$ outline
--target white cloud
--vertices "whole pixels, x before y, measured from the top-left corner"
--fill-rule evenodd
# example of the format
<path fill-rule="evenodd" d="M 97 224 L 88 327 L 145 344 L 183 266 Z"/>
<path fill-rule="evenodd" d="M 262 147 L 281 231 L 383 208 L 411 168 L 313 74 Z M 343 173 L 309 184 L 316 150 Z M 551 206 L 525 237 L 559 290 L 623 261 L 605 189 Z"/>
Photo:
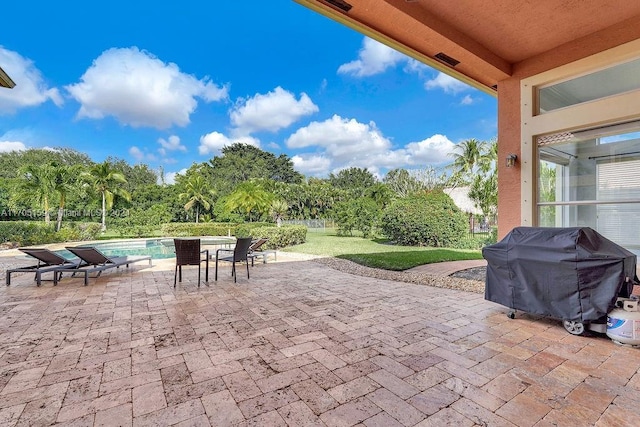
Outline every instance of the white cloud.
<path fill-rule="evenodd" d="M 470 86 L 444 73 L 439 72 L 436 77 L 430 80 L 426 81 L 424 85 L 427 90 L 436 89 L 442 89 L 445 93 L 454 94 L 458 93 L 465 90 L 470 89 Z"/>
<path fill-rule="evenodd" d="M 27 149 L 26 145 L 22 142 L 16 141 L 4 141 L 0 140 L 0 153 L 5 153 L 15 151 L 23 151 Z"/>
<path fill-rule="evenodd" d="M 367 124 L 361 123 L 354 119 L 348 119 L 336 115 L 323 122 L 312 122 L 308 126 L 299 129 L 286 140 L 286 145 L 290 148 L 296 149 L 313 148 L 315 153 L 299 154 L 300 162 L 313 160 L 314 164 L 318 164 L 320 158 L 329 159 L 330 165 L 322 163 L 324 170 L 336 171 L 348 167 L 374 168 L 379 166 L 386 167 L 394 167 L 407 161 L 403 153 L 392 150 L 392 144 L 381 132 L 372 121 Z"/>
<path fill-rule="evenodd" d="M 148 161 L 155 161 L 158 159 L 152 154 L 142 150 L 136 146 L 133 146 L 128 149 L 129 153 L 136 161 L 141 162 L 145 160 Z"/>
<path fill-rule="evenodd" d="M 425 76 L 424 75 L 433 71 L 433 69 L 425 64 L 417 60 L 409 57 L 403 69 L 406 73 L 410 73 L 417 74 L 421 77 Z"/>
<path fill-rule="evenodd" d="M 131 146 L 129 150 L 129 154 L 133 157 L 138 161 L 140 161 L 144 159 L 144 154 L 138 147 L 134 146 Z"/>
<path fill-rule="evenodd" d="M 394 149 L 391 143 L 373 123 L 365 124 L 352 119 L 346 119 L 336 115 L 323 122 L 313 122 L 307 126 L 299 129 L 286 140 L 287 147 L 300 150 L 308 149 L 313 151 L 294 155 L 292 159 L 297 169 L 307 174 L 320 175 L 350 167 L 366 168 L 379 177 L 381 170 L 402 167 L 422 166 L 426 164 L 442 164 L 449 161 L 448 155 L 456 145 L 443 135 L 435 135 L 418 142 L 411 142 L 403 148 Z"/>
<path fill-rule="evenodd" d="M 16 52 L 5 49 L 0 45 L 0 63 L 3 69 L 16 84 L 14 88 L 0 90 L 0 113 L 12 113 L 21 108 L 36 106 L 50 100 L 57 106 L 63 105 L 63 100 L 57 88 L 49 88 L 45 81 L 40 71 L 31 60 L 23 57 Z"/>
<path fill-rule="evenodd" d="M 231 139 L 221 133 L 215 131 L 205 135 L 200 138 L 199 153 L 203 155 L 211 154 L 215 155 L 219 154 L 222 148 L 237 143 L 242 143 L 252 145 L 257 147 L 261 146 L 258 139 L 248 136 L 240 137 Z"/>
<path fill-rule="evenodd" d="M 470 95 L 466 95 L 460 102 L 460 104 L 465 106 L 468 105 L 472 105 L 475 101 Z"/>
<path fill-rule="evenodd" d="M 332 158 L 347 162 L 365 153 L 374 153 L 387 150 L 391 145 L 390 141 L 383 136 L 374 123 L 364 124 L 352 119 L 345 119 L 335 114 L 333 117 L 323 122 L 312 122 L 307 126 L 299 129 L 286 140 L 286 145 L 290 148 L 303 148 L 313 146 L 323 148 Z"/>
<path fill-rule="evenodd" d="M 294 155 L 291 159 L 295 169 L 306 175 L 322 176 L 327 174 L 331 167 L 331 159 L 321 155 L 304 154 L 302 155 Z"/>
<path fill-rule="evenodd" d="M 425 64 L 403 54 L 385 45 L 367 37 L 363 39 L 363 45 L 358 54 L 358 59 L 342 65 L 338 68 L 338 74 L 347 74 L 359 77 L 366 77 L 385 72 L 388 69 L 396 66 L 399 64 L 404 64 L 403 71 L 408 74 L 412 74 L 417 75 L 419 79 L 424 80 L 424 86 L 426 90 L 440 89 L 449 94 L 456 94 L 470 88 L 468 85 L 440 71 L 435 77 L 431 78 L 433 69 Z M 470 97 L 463 99 L 463 105 L 470 105 L 465 103 L 473 100 Z"/>
<path fill-rule="evenodd" d="M 166 172 L 164 175 L 164 179 L 165 183 L 170 185 L 175 184 L 177 175 L 183 175 L 187 172 L 187 168 L 184 168 L 176 172 Z"/>
<path fill-rule="evenodd" d="M 370 38 L 365 37 L 363 41 L 363 45 L 358 54 L 358 59 L 341 65 L 338 69 L 338 74 L 347 74 L 359 77 L 369 76 L 382 73 L 391 67 L 393 67 L 399 62 L 408 60 L 407 56 L 385 45 Z"/>
<path fill-rule="evenodd" d="M 81 105 L 77 116 L 98 119 L 111 115 L 123 124 L 135 127 L 152 127 L 160 129 L 168 128 L 174 125 L 185 126 L 190 122 L 190 115 L 197 109 L 197 97 L 207 102 L 223 100 L 227 98 L 227 88 L 215 85 L 206 78 L 200 80 L 191 75 L 183 73 L 176 64 L 164 62 L 147 52 L 131 46 L 131 48 L 114 48 L 104 51 L 85 72 L 78 83 L 65 87 L 69 92 Z"/>
<path fill-rule="evenodd" d="M 159 138 L 158 143 L 162 146 L 158 150 L 161 155 L 165 156 L 168 151 L 181 151 L 186 152 L 187 148 L 180 143 L 180 138 L 175 135 L 170 135 L 166 140 L 163 138 Z"/>
<path fill-rule="evenodd" d="M 273 91 L 266 94 L 257 94 L 253 97 L 246 100 L 240 100 L 241 104 L 234 107 L 230 112 L 231 123 L 236 128 L 233 132 L 238 135 L 247 135 L 257 131 L 267 131 L 274 132 L 287 127 L 301 118 L 319 111 L 318 107 L 314 104 L 307 94 L 302 93 L 297 101 L 295 95 L 277 86 Z"/>
<path fill-rule="evenodd" d="M 443 135 L 437 134 L 418 142 L 414 142 L 407 144 L 403 150 L 398 150 L 405 152 L 409 160 L 409 165 L 422 165 L 426 164 L 433 165 L 441 164 L 451 162 L 448 154 L 454 151 L 455 144 Z"/>

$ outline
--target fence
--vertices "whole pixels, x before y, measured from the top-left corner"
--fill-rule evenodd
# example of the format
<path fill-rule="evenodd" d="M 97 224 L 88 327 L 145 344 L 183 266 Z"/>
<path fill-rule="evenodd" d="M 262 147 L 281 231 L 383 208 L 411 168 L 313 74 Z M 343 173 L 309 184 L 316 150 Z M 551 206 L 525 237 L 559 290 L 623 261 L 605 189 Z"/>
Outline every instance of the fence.
<path fill-rule="evenodd" d="M 306 220 L 288 220 L 282 221 L 283 224 L 292 225 L 303 225 L 307 227 L 308 231 L 312 232 L 317 231 L 324 231 L 328 228 L 335 228 L 335 222 L 330 219 L 308 219 Z"/>

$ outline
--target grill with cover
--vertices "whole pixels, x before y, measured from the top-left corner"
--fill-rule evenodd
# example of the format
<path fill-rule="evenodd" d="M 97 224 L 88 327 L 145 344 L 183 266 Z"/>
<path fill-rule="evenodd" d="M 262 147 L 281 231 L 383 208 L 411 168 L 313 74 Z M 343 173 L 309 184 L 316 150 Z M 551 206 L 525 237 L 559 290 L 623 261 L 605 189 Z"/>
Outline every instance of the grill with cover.
<path fill-rule="evenodd" d="M 602 236 L 593 229 L 586 227 L 562 228 L 516 227 L 498 243 L 483 248 L 483 256 L 487 261 L 485 299 L 512 308 L 509 317 L 514 318 L 515 310 L 562 319 L 565 327 L 570 333 L 579 334 L 584 331 L 584 325 L 591 323 L 606 323 L 607 313 L 615 308 L 617 298 L 630 296 L 636 276 L 636 255 Z"/>

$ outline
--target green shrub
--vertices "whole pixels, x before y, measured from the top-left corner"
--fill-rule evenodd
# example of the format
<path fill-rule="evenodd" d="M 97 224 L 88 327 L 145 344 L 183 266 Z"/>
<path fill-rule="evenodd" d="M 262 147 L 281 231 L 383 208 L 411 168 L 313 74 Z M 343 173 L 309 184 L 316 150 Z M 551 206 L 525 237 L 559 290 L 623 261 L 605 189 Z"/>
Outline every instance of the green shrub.
<path fill-rule="evenodd" d="M 234 234 L 237 224 L 231 223 L 168 223 L 162 225 L 161 229 L 163 236 L 179 237 L 198 236 L 225 236 Z"/>
<path fill-rule="evenodd" d="M 497 243 L 498 239 L 497 237 L 498 233 L 498 228 L 496 227 L 492 227 L 488 238 L 484 241 L 484 245 L 489 245 Z"/>
<path fill-rule="evenodd" d="M 252 237 L 257 238 L 267 238 L 268 240 L 263 247 L 266 249 L 275 249 L 304 243 L 306 240 L 307 227 L 300 225 L 286 225 L 281 227 L 269 226 L 264 226 L 250 227 L 249 232 Z"/>
<path fill-rule="evenodd" d="M 385 209 L 382 219 L 381 230 L 388 238 L 398 244 L 412 246 L 449 247 L 454 247 L 467 235 L 468 223 L 466 215 L 457 208 L 450 197 L 441 191 L 433 191 L 397 200 Z"/>
<path fill-rule="evenodd" d="M 57 234 L 58 242 L 69 241 L 81 241 L 96 240 L 101 233 L 101 224 L 94 222 L 89 223 L 81 222 L 68 222 L 63 224 L 61 229 Z"/>
<path fill-rule="evenodd" d="M 240 224 L 235 227 L 235 230 L 233 234 L 238 238 L 244 237 L 248 237 L 252 236 L 252 230 L 256 227 L 252 227 L 248 224 Z"/>
<path fill-rule="evenodd" d="M 42 222 L 28 221 L 2 221 L 0 224 L 0 242 L 5 243 L 13 243 L 19 246 L 26 246 L 69 241 L 94 240 L 100 231 L 100 224 L 96 223 L 81 223 L 71 222 L 64 224 L 59 232 L 55 232 L 55 222 L 48 225 Z"/>
<path fill-rule="evenodd" d="M 236 227 L 252 226 L 250 227 L 272 225 L 268 223 L 245 223 L 241 224 L 235 223 L 168 223 L 162 225 L 161 229 L 163 236 L 172 237 L 205 236 L 223 236 L 232 235 L 237 236 Z M 244 233 L 243 229 L 241 229 L 241 233 Z"/>
<path fill-rule="evenodd" d="M 161 224 L 166 223 L 171 220 L 172 215 L 168 207 L 164 205 L 154 205 L 147 209 L 132 209 L 128 211 L 128 215 L 122 217 L 110 218 L 109 223 L 109 227 L 114 230 L 122 237 L 152 237 L 156 235 L 157 231 Z"/>
<path fill-rule="evenodd" d="M 468 236 L 463 237 L 450 248 L 459 249 L 466 249 L 477 250 L 482 248 L 486 239 L 484 238 L 470 235 L 466 235 Z"/>
<path fill-rule="evenodd" d="M 42 222 L 28 221 L 4 221 L 0 223 L 0 240 L 4 243 L 14 243 L 20 246 L 27 246 L 51 242 L 55 242 L 55 224 L 46 225 Z"/>
<path fill-rule="evenodd" d="M 362 232 L 364 238 L 370 237 L 374 230 L 380 218 L 380 209 L 374 200 L 368 197 L 361 197 L 338 203 L 334 206 L 333 213 L 334 219 L 338 229 L 338 235 L 353 235 L 353 230 L 358 230 Z"/>

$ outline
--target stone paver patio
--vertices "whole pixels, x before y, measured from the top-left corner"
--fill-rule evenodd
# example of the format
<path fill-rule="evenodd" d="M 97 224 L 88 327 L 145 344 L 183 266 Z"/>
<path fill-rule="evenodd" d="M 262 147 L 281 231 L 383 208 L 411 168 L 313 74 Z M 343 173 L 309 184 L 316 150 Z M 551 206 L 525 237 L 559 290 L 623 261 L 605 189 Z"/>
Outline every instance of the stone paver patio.
<path fill-rule="evenodd" d="M 135 426 L 423 426 L 640 426 L 640 350 L 617 345 L 603 336 L 579 337 L 568 334 L 559 322 L 525 315 L 509 320 L 505 308 L 483 300 L 483 295 L 356 276 L 343 273 L 311 261 L 282 261 L 278 262 L 253 266 L 250 280 L 240 274 L 236 285 L 229 276 L 230 267 L 223 266 L 219 282 L 197 288 L 195 271 L 185 270 L 182 284 L 173 290 L 173 261 L 157 262 L 153 268 L 135 267 L 128 270 L 108 272 L 85 288 L 81 279 L 63 279 L 56 288 L 49 281 L 37 288 L 29 275 L 16 276 L 11 287 L 0 286 L 0 425 Z"/>

